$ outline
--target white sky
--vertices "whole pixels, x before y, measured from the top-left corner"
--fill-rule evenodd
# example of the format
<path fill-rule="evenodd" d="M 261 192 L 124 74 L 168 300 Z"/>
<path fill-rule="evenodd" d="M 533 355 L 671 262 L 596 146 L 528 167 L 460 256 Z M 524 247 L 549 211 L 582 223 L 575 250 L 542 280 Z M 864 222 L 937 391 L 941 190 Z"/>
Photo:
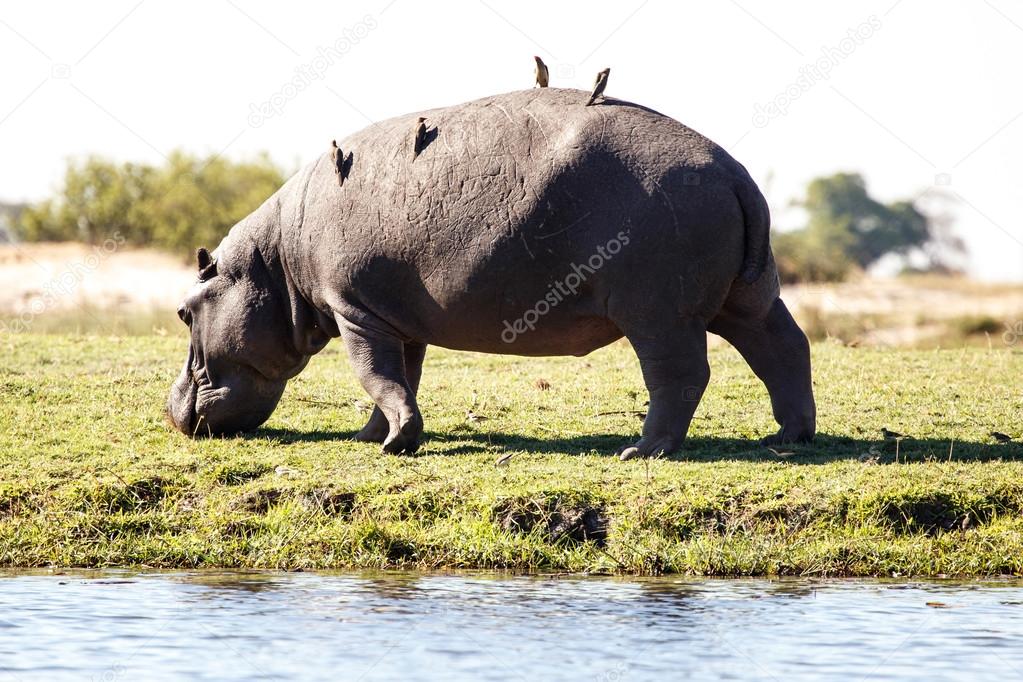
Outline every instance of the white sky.
<path fill-rule="evenodd" d="M 1023 279 L 1023 169 L 1017 159 L 1023 148 L 1023 3 L 1006 0 L 887 0 L 850 3 L 638 0 L 615 2 L 415 2 L 411 0 L 315 3 L 232 0 L 127 2 L 16 2 L 0 8 L 0 200 L 38 199 L 48 194 L 62 175 L 65 157 L 97 152 L 122 160 L 157 161 L 175 147 L 242 157 L 264 149 L 291 169 L 317 156 L 330 142 L 381 118 L 532 85 L 532 54 L 540 54 L 551 67 L 552 85 L 588 88 L 599 68 L 613 67 L 607 94 L 642 103 L 680 120 L 716 140 L 747 166 L 770 200 L 779 226 L 798 219 L 786 207 L 813 176 L 844 170 L 863 172 L 873 193 L 886 200 L 942 191 L 953 194 L 957 229 L 971 249 L 970 271 L 983 279 Z M 874 33 L 837 59 L 828 78 L 803 89 L 785 113 L 758 127 L 753 122 L 756 103 L 766 104 L 798 80 L 800 71 L 873 16 Z M 261 125 L 250 126 L 250 106 L 268 100 L 316 57 L 318 47 L 331 45 L 361 23 L 368 27 L 341 58 Z"/>

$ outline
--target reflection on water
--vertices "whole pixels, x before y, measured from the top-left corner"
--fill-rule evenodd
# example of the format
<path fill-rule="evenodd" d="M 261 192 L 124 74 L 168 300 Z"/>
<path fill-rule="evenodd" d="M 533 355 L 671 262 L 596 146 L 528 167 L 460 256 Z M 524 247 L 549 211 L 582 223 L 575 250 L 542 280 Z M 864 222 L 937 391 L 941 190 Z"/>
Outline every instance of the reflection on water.
<path fill-rule="evenodd" d="M 0 679 L 269 679 L 572 679 L 615 680 L 656 678 L 811 679 L 826 677 L 881 680 L 1023 679 L 1023 583 L 897 583 L 855 581 L 542 578 L 481 575 L 357 574 L 295 574 L 236 572 L 169 573 L 85 572 L 64 574 L 0 572 Z"/>

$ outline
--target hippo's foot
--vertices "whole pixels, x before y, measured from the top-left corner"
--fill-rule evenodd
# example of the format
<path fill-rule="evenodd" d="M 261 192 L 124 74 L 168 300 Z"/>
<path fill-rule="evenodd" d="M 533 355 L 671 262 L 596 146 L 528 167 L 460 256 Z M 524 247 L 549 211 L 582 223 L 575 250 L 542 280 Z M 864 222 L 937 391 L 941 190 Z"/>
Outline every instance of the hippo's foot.
<path fill-rule="evenodd" d="M 671 454 L 681 446 L 682 438 L 669 436 L 663 437 L 644 437 L 635 443 L 624 445 L 617 450 L 616 454 L 622 461 L 637 458 L 656 457 L 667 454 Z"/>
<path fill-rule="evenodd" d="M 375 407 L 368 421 L 365 425 L 355 436 L 355 440 L 365 442 L 383 443 L 389 434 L 390 428 L 386 418 L 378 407 Z"/>
<path fill-rule="evenodd" d="M 423 422 L 421 417 L 417 412 L 403 421 L 398 429 L 388 434 L 387 438 L 383 442 L 382 451 L 391 454 L 414 454 L 419 447 L 423 429 Z"/>
<path fill-rule="evenodd" d="M 813 426 L 791 427 L 783 427 L 777 433 L 765 437 L 760 440 L 760 444 L 766 446 L 800 443 L 809 443 L 813 441 L 815 433 Z"/>

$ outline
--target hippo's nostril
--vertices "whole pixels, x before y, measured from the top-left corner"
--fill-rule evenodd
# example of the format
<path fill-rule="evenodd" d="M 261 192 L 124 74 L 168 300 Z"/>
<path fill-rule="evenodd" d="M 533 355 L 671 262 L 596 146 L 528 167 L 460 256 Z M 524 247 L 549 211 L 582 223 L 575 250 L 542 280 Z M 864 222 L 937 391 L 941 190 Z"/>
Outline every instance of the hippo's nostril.
<path fill-rule="evenodd" d="M 187 325 L 191 325 L 191 315 L 187 308 L 183 305 L 178 308 L 177 313 L 179 318 Z"/>

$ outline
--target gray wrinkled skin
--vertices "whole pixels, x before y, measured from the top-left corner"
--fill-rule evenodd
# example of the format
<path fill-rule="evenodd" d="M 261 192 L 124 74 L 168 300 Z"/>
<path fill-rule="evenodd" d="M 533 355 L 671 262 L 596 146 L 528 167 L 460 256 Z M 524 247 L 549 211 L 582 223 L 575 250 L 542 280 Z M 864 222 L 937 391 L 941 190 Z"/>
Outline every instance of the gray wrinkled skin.
<path fill-rule="evenodd" d="M 780 432 L 764 440 L 771 443 L 810 440 L 816 428 L 807 340 L 780 299 L 776 268 L 768 246 L 769 216 L 765 200 L 743 167 L 715 144 L 676 121 L 635 104 L 611 99 L 589 108 L 583 91 L 546 88 L 504 94 L 452 107 L 411 114 L 375 124 L 339 142 L 346 155 L 341 185 L 329 148 L 233 229 L 214 252 L 215 262 L 189 292 L 179 313 L 191 326 L 187 364 L 172 388 L 167 411 L 176 428 L 192 436 L 253 430 L 271 415 L 287 383 L 332 337 L 342 337 L 357 375 L 377 406 L 358 439 L 383 443 L 385 452 L 411 452 L 419 446 L 423 422 L 415 398 L 426 346 L 520 355 L 583 355 L 625 336 L 637 353 L 651 400 L 641 439 L 618 450 L 625 457 L 671 452 L 681 445 L 708 379 L 706 332 L 718 333 L 737 348 L 768 389 Z M 421 152 L 413 161 L 411 132 L 420 114 L 430 126 Z"/>

